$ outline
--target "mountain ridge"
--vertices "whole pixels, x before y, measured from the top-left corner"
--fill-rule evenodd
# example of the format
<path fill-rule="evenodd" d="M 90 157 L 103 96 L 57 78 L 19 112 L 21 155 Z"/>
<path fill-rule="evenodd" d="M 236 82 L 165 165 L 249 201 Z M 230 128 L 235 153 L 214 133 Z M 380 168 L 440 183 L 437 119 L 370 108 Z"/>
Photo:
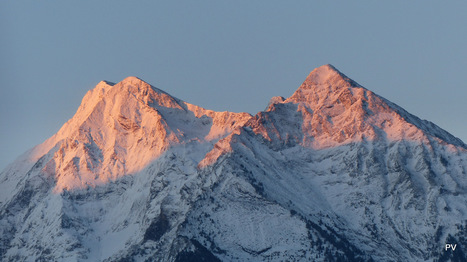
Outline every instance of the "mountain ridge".
<path fill-rule="evenodd" d="M 311 72 L 300 87 L 288 98 L 273 97 L 266 110 L 259 113 L 246 123 L 247 127 L 251 128 L 255 134 L 261 134 L 266 140 L 271 141 L 274 136 L 279 140 L 293 141 L 292 144 L 300 144 L 304 146 L 319 149 L 335 146 L 345 143 L 367 140 L 423 140 L 428 144 L 430 139 L 436 139 L 441 142 L 467 149 L 467 147 L 460 139 L 453 136 L 443 129 L 428 121 L 422 120 L 406 111 L 399 106 L 366 89 L 340 72 L 333 66 L 329 64 L 319 67 Z M 268 116 L 268 112 L 285 110 L 289 111 L 293 107 L 292 111 L 297 111 L 293 116 L 289 115 L 281 120 L 271 122 L 282 122 L 281 126 L 288 127 L 301 122 L 301 128 L 294 131 L 289 129 L 283 130 L 279 127 L 271 126 L 273 133 L 264 132 L 268 129 L 261 124 Z M 200 166 L 205 166 L 216 160 L 213 155 L 220 156 L 221 152 L 211 152 L 209 160 L 203 160 Z M 217 148 L 227 148 L 226 153 L 230 147 L 221 146 Z"/>
<path fill-rule="evenodd" d="M 137 77 L 128 77 L 118 83 L 111 86 L 108 81 L 102 81 L 93 89 L 87 92 L 74 116 L 64 124 L 56 134 L 32 150 L 33 158 L 38 159 L 52 150 L 54 155 L 48 162 L 47 172 L 61 174 L 57 182 L 57 191 L 90 185 L 102 184 L 109 179 L 115 179 L 124 174 L 136 172 L 156 158 L 169 147 L 176 144 L 186 143 L 192 140 L 207 141 L 216 140 L 248 119 L 250 115 L 246 113 L 217 112 L 209 110 L 190 104 L 172 96 L 165 92 L 150 85 Z M 193 125 L 195 131 L 188 125 Z M 134 154 L 137 158 L 130 158 Z"/>
<path fill-rule="evenodd" d="M 5 260 L 138 261 L 152 260 L 169 261 L 189 261 L 194 258 L 209 261 L 427 261 L 461 261 L 467 259 L 464 246 L 467 227 L 467 150 L 463 142 L 430 122 L 422 120 L 358 84 L 329 64 L 312 71 L 290 98 L 273 97 L 266 110 L 252 116 L 246 113 L 216 112 L 187 103 L 135 77 L 129 77 L 116 84 L 102 81 L 86 94 L 77 112 L 54 136 L 21 157 L 0 174 L 0 259 Z M 447 242 L 459 245 L 455 252 L 442 250 Z"/>

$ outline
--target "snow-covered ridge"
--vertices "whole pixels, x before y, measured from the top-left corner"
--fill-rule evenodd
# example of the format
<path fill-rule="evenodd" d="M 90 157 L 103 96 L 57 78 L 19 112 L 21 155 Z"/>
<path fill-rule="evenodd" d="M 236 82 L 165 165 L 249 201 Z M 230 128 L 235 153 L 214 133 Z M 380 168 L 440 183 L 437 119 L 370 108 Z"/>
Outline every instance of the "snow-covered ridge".
<path fill-rule="evenodd" d="M 290 98 L 273 97 L 265 110 L 253 116 L 245 113 L 215 112 L 185 102 L 135 77 L 129 77 L 116 84 L 103 81 L 87 93 L 75 115 L 52 137 L 23 155 L 0 174 L 0 260 L 13 261 L 367 261 L 464 261 L 467 230 L 467 150 L 464 143 L 432 123 L 420 119 L 358 84 L 329 64 L 313 70 Z M 443 249 L 446 243 L 457 244 L 457 249 L 447 252 Z"/>
<path fill-rule="evenodd" d="M 265 112 L 260 112 L 245 124 L 243 134 L 251 130 L 271 143 L 279 145 L 300 145 L 308 148 L 321 149 L 340 146 L 346 144 L 365 141 L 421 141 L 427 144 L 434 140 L 441 143 L 449 144 L 462 149 L 467 149 L 466 145 L 460 140 L 429 121 L 422 120 L 393 103 L 379 96 L 363 87 L 340 72 L 331 65 L 324 65 L 312 71 L 298 89 L 288 98 L 274 97 L 270 102 Z M 226 145 L 227 141 L 237 134 L 232 134 L 219 143 L 200 165 L 203 167 L 215 162 L 222 154 L 230 152 L 231 147 Z"/>
<path fill-rule="evenodd" d="M 294 94 L 282 103 L 295 103 L 300 105 L 301 111 L 305 107 L 314 115 L 315 119 L 308 119 L 304 118 L 304 122 L 316 122 L 318 118 L 328 118 L 315 124 L 312 129 L 331 126 L 332 131 L 324 133 L 344 133 L 344 137 L 337 138 L 338 142 L 361 135 L 347 131 L 350 125 L 361 126 L 361 130 L 356 130 L 352 132 L 361 131 L 367 139 L 379 139 L 381 135 L 393 140 L 408 139 L 422 139 L 423 133 L 430 136 L 435 137 L 448 143 L 467 148 L 463 142 L 430 122 L 421 120 L 395 104 L 377 95 L 363 87 L 340 72 L 330 64 L 314 69 Z M 381 130 L 385 134 L 378 134 Z M 371 130 L 362 130 L 366 128 Z"/>
<path fill-rule="evenodd" d="M 246 113 L 217 112 L 187 103 L 164 92 L 136 77 L 129 77 L 116 84 L 102 81 L 85 95 L 76 113 L 54 136 L 35 148 L 29 157 L 37 160 L 47 154 L 52 154 L 43 171 L 56 178 L 56 192 L 66 189 L 80 188 L 102 184 L 122 176 L 138 172 L 172 146 L 193 142 L 204 143 L 215 141 L 227 135 L 237 127 L 243 125 L 251 116 Z"/>
<path fill-rule="evenodd" d="M 241 129 L 232 133 L 237 128 L 249 129 L 273 143 L 299 144 L 303 146 L 317 149 L 331 147 L 366 140 L 422 140 L 427 143 L 432 139 L 463 148 L 467 148 L 461 141 L 430 122 L 421 120 L 392 103 L 364 88 L 340 72 L 331 65 L 324 65 L 312 71 L 292 96 L 286 99 L 278 97 L 272 99 L 265 112 L 260 112 L 253 118 L 247 113 L 216 112 L 193 105 L 176 98 L 136 77 L 129 77 L 116 84 L 102 81 L 85 95 L 76 113 L 54 136 L 35 148 L 29 156 L 33 163 L 46 154 L 53 154 L 43 171 L 56 178 L 56 191 L 99 185 L 127 174 L 132 174 L 142 169 L 171 146 L 195 141 L 199 143 L 213 143 L 222 138 L 198 165 L 204 167 L 215 162 L 222 155 L 229 152 L 231 147 L 227 145 L 232 136 L 242 133 Z M 264 126 L 264 121 L 268 119 L 269 126 Z"/>

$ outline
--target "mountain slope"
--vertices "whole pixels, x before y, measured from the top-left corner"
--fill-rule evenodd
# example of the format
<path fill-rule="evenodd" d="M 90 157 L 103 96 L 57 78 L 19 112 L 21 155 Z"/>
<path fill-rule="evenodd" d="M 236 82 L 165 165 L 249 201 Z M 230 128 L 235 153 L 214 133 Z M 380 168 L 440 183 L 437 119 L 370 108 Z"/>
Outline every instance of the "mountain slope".
<path fill-rule="evenodd" d="M 300 88 L 289 99 L 274 99 L 265 112 L 261 112 L 247 122 L 244 127 L 219 142 L 200 164 L 201 167 L 217 166 L 219 162 L 233 166 L 233 175 L 245 177 L 256 185 L 262 194 L 301 215 L 308 221 L 339 229 L 347 239 L 361 243 L 356 245 L 367 252 L 371 251 L 375 260 L 386 260 L 389 253 L 394 260 L 416 260 L 425 261 L 444 254 L 442 249 L 449 238 L 460 244 L 466 223 L 467 183 L 466 177 L 467 151 L 464 143 L 430 122 L 421 120 L 394 104 L 378 96 L 349 79 L 329 64 L 312 71 Z"/>
<path fill-rule="evenodd" d="M 43 171 L 48 175 L 55 176 L 56 182 L 55 190 L 59 192 L 64 188 L 71 189 L 97 185 L 105 183 L 110 179 L 115 179 L 123 175 L 137 172 L 163 153 L 171 146 L 195 141 L 201 143 L 213 141 L 226 135 L 249 119 L 251 115 L 244 113 L 214 112 L 179 100 L 135 77 L 129 77 L 117 84 L 113 84 L 103 81 L 86 94 L 76 114 L 52 137 L 32 150 L 29 157 L 35 160 L 47 154 L 52 155 L 47 160 Z"/>
<path fill-rule="evenodd" d="M 417 118 L 396 105 L 362 87 L 329 64 L 314 70 L 290 98 L 272 98 L 267 109 L 252 117 L 246 113 L 213 112 L 182 101 L 134 77 L 130 77 L 117 84 L 101 82 L 85 96 L 76 114 L 54 136 L 21 157 L 0 174 L 0 257 L 4 260 L 136 261 L 285 261 L 462 261 L 467 259 L 464 246 L 467 226 L 467 146 L 460 140 L 430 122 Z M 456 250 L 444 251 L 446 243 L 458 244 Z"/>

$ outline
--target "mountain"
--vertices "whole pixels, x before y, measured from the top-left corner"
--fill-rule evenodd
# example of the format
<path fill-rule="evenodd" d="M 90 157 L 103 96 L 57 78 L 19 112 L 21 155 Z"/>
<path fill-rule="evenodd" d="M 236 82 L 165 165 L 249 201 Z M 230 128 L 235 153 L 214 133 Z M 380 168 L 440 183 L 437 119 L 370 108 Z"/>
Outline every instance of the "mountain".
<path fill-rule="evenodd" d="M 40 145 L 34 148 L 27 158 L 34 162 L 39 160 L 44 163 L 46 176 L 55 176 L 55 191 L 60 192 L 64 189 L 74 189 L 100 185 L 125 175 L 137 172 L 143 168 L 172 146 L 183 144 L 211 142 L 222 137 L 247 121 L 251 116 L 245 113 L 215 112 L 181 101 L 135 77 L 129 77 L 117 84 L 102 81 L 92 90 L 86 94 L 76 114 L 52 137 Z"/>
<path fill-rule="evenodd" d="M 21 156 L 0 174 L 0 257 L 6 261 L 281 261 L 467 261 L 466 241 L 467 231 L 467 147 L 462 141 L 430 122 L 422 120 L 358 84 L 329 64 L 313 70 L 291 97 L 273 97 L 264 111 L 254 115 L 207 110 L 175 98 L 135 77 L 130 77 L 117 84 L 103 81 L 86 94 L 76 114 L 52 137 Z M 457 246 L 446 251 L 446 244 Z"/>

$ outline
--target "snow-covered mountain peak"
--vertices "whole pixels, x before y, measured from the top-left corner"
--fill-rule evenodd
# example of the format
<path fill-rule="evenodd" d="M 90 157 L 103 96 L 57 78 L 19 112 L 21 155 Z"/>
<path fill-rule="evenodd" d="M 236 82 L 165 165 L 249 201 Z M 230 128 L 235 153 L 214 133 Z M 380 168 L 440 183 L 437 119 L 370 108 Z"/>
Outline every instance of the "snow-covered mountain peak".
<path fill-rule="evenodd" d="M 418 118 L 397 105 L 363 87 L 339 71 L 331 65 L 324 65 L 312 71 L 297 91 L 282 103 L 290 103 L 299 105 L 297 111 L 301 111 L 304 122 L 312 125 L 305 129 L 313 134 L 312 144 L 322 144 L 318 147 L 333 145 L 337 143 L 358 141 L 364 138 L 372 140 L 384 139 L 395 140 L 412 140 L 428 142 L 430 137 L 458 146 L 466 148 L 465 144 L 460 140 L 432 123 Z M 324 138 L 325 143 L 318 143 L 318 137 Z M 333 142 L 329 144 L 329 137 L 333 137 Z"/>
<path fill-rule="evenodd" d="M 129 86 L 133 85 L 140 86 L 151 86 L 150 84 L 138 77 L 134 76 L 128 76 L 119 82 L 118 84 L 120 84 L 123 86 Z M 157 90 L 160 91 L 162 90 Z"/>
<path fill-rule="evenodd" d="M 115 85 L 115 83 L 105 80 L 101 80 L 96 86 L 96 87 L 98 86 L 102 87 L 111 86 Z"/>
<path fill-rule="evenodd" d="M 331 94 L 335 94 L 345 89 L 349 89 L 353 87 L 357 87 L 362 88 L 360 85 L 342 73 L 333 66 L 329 64 L 313 69 L 302 84 L 288 100 L 288 101 L 301 102 L 315 103 L 321 100 L 328 98 Z"/>
<path fill-rule="evenodd" d="M 160 107 L 177 108 L 181 109 L 183 101 L 179 99 L 172 96 L 166 92 L 155 87 L 137 77 L 131 76 L 126 78 L 119 83 L 115 85 L 115 92 L 118 93 L 122 92 L 122 95 L 128 95 L 135 98 L 144 104 L 153 107 Z"/>
<path fill-rule="evenodd" d="M 217 112 L 184 102 L 155 87 L 136 77 L 128 77 L 116 84 L 112 84 L 106 81 L 102 81 L 85 95 L 76 113 L 57 133 L 42 144 L 37 146 L 29 155 L 32 163 L 42 158 L 46 163 L 43 171 L 55 177 L 56 185 L 55 190 L 59 192 L 64 189 L 72 189 L 103 184 L 127 174 L 134 174 L 142 169 L 170 148 L 178 145 L 198 143 L 213 143 L 229 134 L 236 128 L 244 124 L 252 116 L 246 113 Z"/>
<path fill-rule="evenodd" d="M 123 83 L 134 82 L 132 83 L 137 82 L 143 82 L 147 84 L 146 82 L 138 77 L 134 76 L 129 76 L 125 78 L 121 81 Z"/>
<path fill-rule="evenodd" d="M 398 141 L 409 141 L 427 144 L 434 140 L 463 148 L 467 148 L 462 141 L 430 122 L 422 120 L 406 111 L 400 107 L 368 90 L 346 76 L 330 65 L 324 65 L 312 71 L 297 91 L 290 98 L 273 97 L 264 112 L 260 112 L 247 122 L 245 128 L 240 132 L 248 136 L 249 130 L 262 137 L 275 148 L 287 147 L 299 145 L 308 148 L 321 149 L 368 141 L 387 143 Z M 208 166 L 224 154 L 231 152 L 232 148 L 232 137 L 227 137 L 224 141 L 220 141 L 217 145 L 200 164 L 201 167 Z M 234 132 L 231 136 L 237 136 Z"/>
<path fill-rule="evenodd" d="M 337 79 L 337 78 L 342 79 L 348 78 L 344 75 L 338 70 L 333 66 L 331 64 L 327 64 L 319 67 L 311 71 L 307 78 L 305 82 L 312 84 L 318 85 L 322 84 L 331 83 Z"/>
<path fill-rule="evenodd" d="M 467 211 L 467 148 L 462 142 L 430 122 L 419 119 L 398 106 L 353 82 L 329 64 L 313 71 L 292 97 L 273 97 L 266 110 L 253 116 L 245 113 L 217 112 L 184 102 L 135 77 L 129 77 L 116 84 L 103 81 L 87 93 L 75 115 L 54 136 L 19 158 L 0 174 L 0 261 L 396 261 L 466 261 Z M 446 243 L 457 246 L 456 250 L 445 250 Z"/>

